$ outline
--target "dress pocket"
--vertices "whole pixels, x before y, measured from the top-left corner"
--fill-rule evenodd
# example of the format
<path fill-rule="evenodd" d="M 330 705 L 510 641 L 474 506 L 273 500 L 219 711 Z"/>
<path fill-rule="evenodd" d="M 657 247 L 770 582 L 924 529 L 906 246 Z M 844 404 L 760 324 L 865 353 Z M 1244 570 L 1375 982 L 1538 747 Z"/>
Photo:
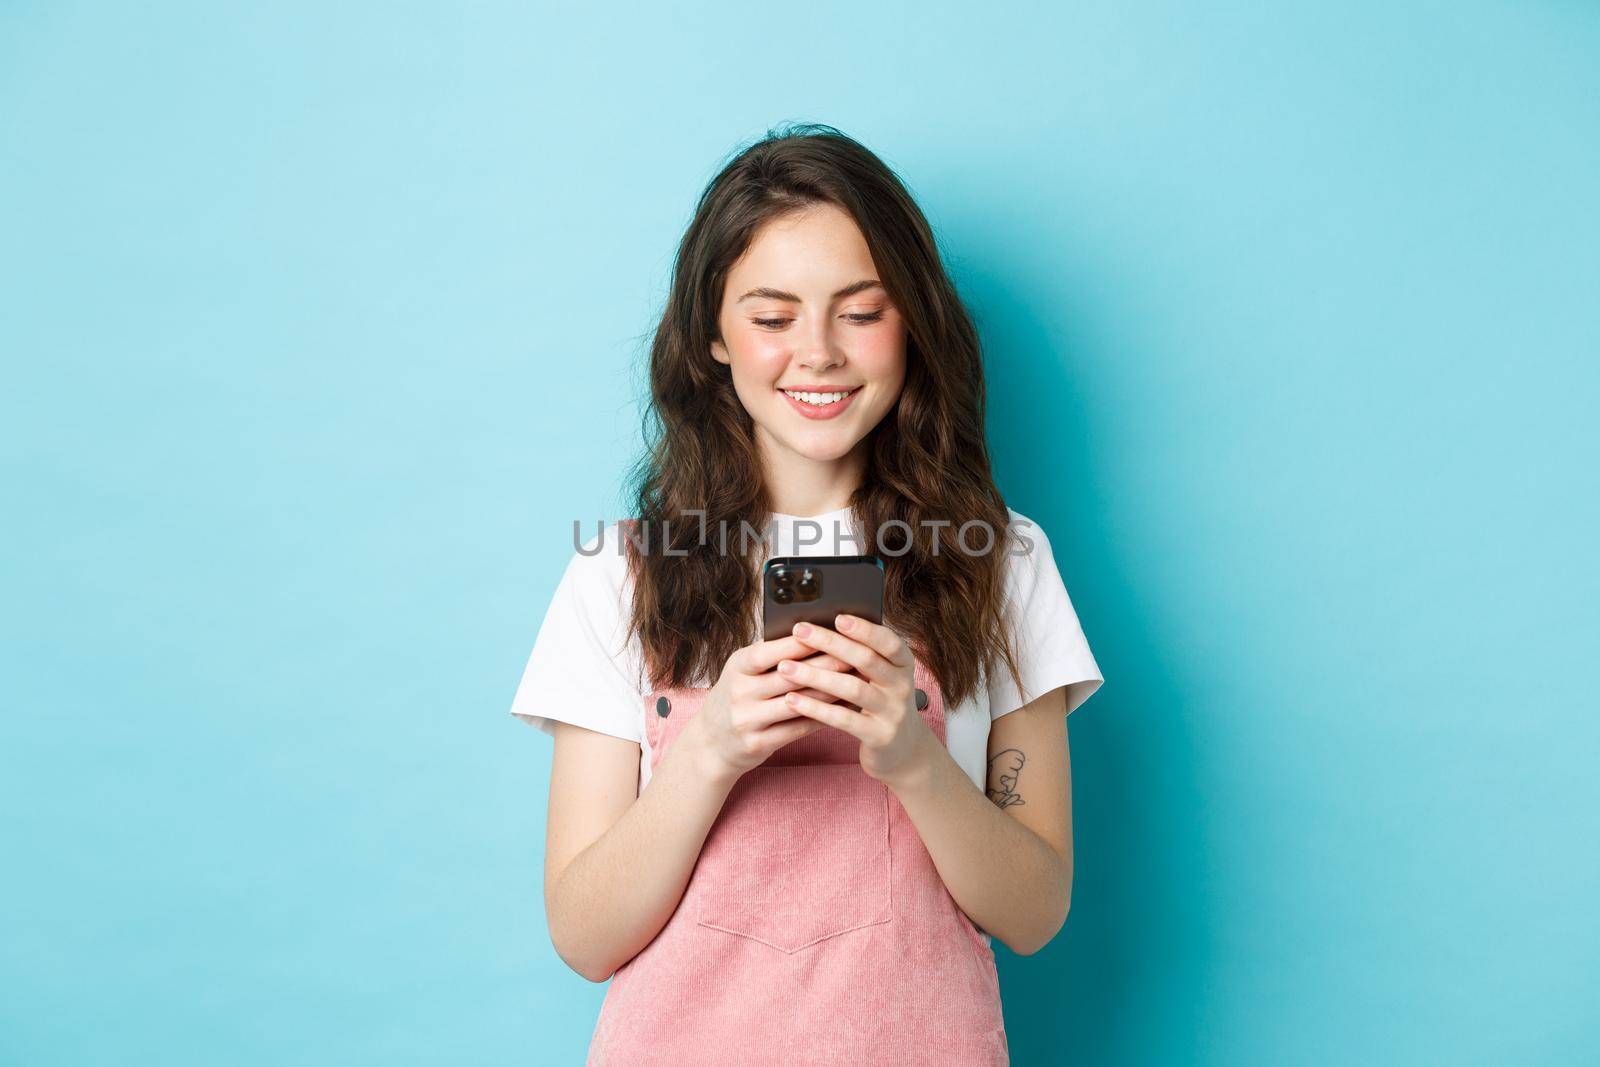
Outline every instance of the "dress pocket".
<path fill-rule="evenodd" d="M 697 893 L 696 920 L 701 926 L 757 941 L 789 954 L 854 930 L 888 922 L 892 919 L 888 789 L 854 764 L 810 764 L 793 766 L 760 766 L 746 773 L 731 792 L 707 839 L 694 875 Z"/>

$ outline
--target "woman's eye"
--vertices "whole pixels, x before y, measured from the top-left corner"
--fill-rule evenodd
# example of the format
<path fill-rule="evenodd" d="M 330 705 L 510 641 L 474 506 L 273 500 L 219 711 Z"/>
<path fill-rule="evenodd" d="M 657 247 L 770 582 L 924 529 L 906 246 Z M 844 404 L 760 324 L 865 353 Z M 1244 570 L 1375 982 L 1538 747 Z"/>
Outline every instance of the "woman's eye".
<path fill-rule="evenodd" d="M 882 319 L 884 313 L 881 309 L 867 313 L 846 313 L 842 317 L 851 323 L 861 325 L 877 322 Z M 792 320 L 781 318 L 755 318 L 750 321 L 759 327 L 770 330 L 781 328 L 789 324 Z"/>

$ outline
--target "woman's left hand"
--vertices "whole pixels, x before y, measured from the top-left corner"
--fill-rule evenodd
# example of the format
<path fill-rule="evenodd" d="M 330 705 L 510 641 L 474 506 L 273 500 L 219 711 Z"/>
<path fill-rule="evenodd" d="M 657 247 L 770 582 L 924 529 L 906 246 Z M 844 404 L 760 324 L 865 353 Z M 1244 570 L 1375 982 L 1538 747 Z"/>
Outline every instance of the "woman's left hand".
<path fill-rule="evenodd" d="M 790 660 L 779 663 L 778 670 L 788 677 L 852 704 L 855 708 L 828 703 L 797 693 L 787 694 L 788 706 L 798 713 L 851 734 L 861 741 L 860 762 L 867 774 L 895 789 L 928 769 L 937 740 L 915 705 L 914 660 L 909 645 L 893 630 L 853 615 L 841 614 L 835 617 L 836 630 L 799 622 L 792 633 L 802 643 L 850 664 L 855 673 L 835 671 Z"/>

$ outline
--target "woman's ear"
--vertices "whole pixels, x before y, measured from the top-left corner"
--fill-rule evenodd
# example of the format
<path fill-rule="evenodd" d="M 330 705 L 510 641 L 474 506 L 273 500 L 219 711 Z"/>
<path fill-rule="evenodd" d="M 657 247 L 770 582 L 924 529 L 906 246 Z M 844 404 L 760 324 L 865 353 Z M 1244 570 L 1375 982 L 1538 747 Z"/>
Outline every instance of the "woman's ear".
<path fill-rule="evenodd" d="M 713 340 L 710 347 L 714 359 L 723 364 L 730 364 L 731 360 L 723 343 L 720 339 L 718 340 Z"/>

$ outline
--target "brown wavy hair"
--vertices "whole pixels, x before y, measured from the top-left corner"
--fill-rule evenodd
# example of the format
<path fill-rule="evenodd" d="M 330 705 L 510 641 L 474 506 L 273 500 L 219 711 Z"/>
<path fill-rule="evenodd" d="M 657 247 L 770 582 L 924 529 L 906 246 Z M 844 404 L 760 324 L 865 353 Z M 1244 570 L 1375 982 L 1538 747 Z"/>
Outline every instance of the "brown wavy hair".
<path fill-rule="evenodd" d="M 734 391 L 729 368 L 711 356 L 727 274 L 765 223 L 817 203 L 833 204 L 853 217 L 862 232 L 888 297 L 906 321 L 906 374 L 898 401 L 868 436 L 866 474 L 849 501 L 866 552 L 885 558 L 885 623 L 901 634 L 938 679 L 951 709 L 976 692 L 981 671 L 1003 663 L 1020 685 L 1013 631 L 1004 611 L 1006 558 L 1015 544 L 1006 504 L 992 477 L 984 430 L 985 390 L 979 335 L 945 270 L 930 226 L 896 174 L 866 147 L 829 125 L 780 126 L 734 156 L 707 185 L 678 247 L 666 304 L 651 344 L 644 429 L 646 449 L 629 474 L 634 518 L 624 525 L 633 589 L 629 637 L 640 641 L 646 673 L 655 689 L 714 683 L 731 653 L 759 638 L 761 538 L 740 539 L 741 523 L 764 532 L 772 514 L 751 418 Z M 994 538 L 991 551 L 971 555 L 953 543 L 956 530 L 973 519 L 985 521 Z M 926 522 L 944 521 L 937 554 Z M 726 552 L 714 532 L 729 529 Z M 977 550 L 985 539 L 981 532 L 967 541 Z"/>

